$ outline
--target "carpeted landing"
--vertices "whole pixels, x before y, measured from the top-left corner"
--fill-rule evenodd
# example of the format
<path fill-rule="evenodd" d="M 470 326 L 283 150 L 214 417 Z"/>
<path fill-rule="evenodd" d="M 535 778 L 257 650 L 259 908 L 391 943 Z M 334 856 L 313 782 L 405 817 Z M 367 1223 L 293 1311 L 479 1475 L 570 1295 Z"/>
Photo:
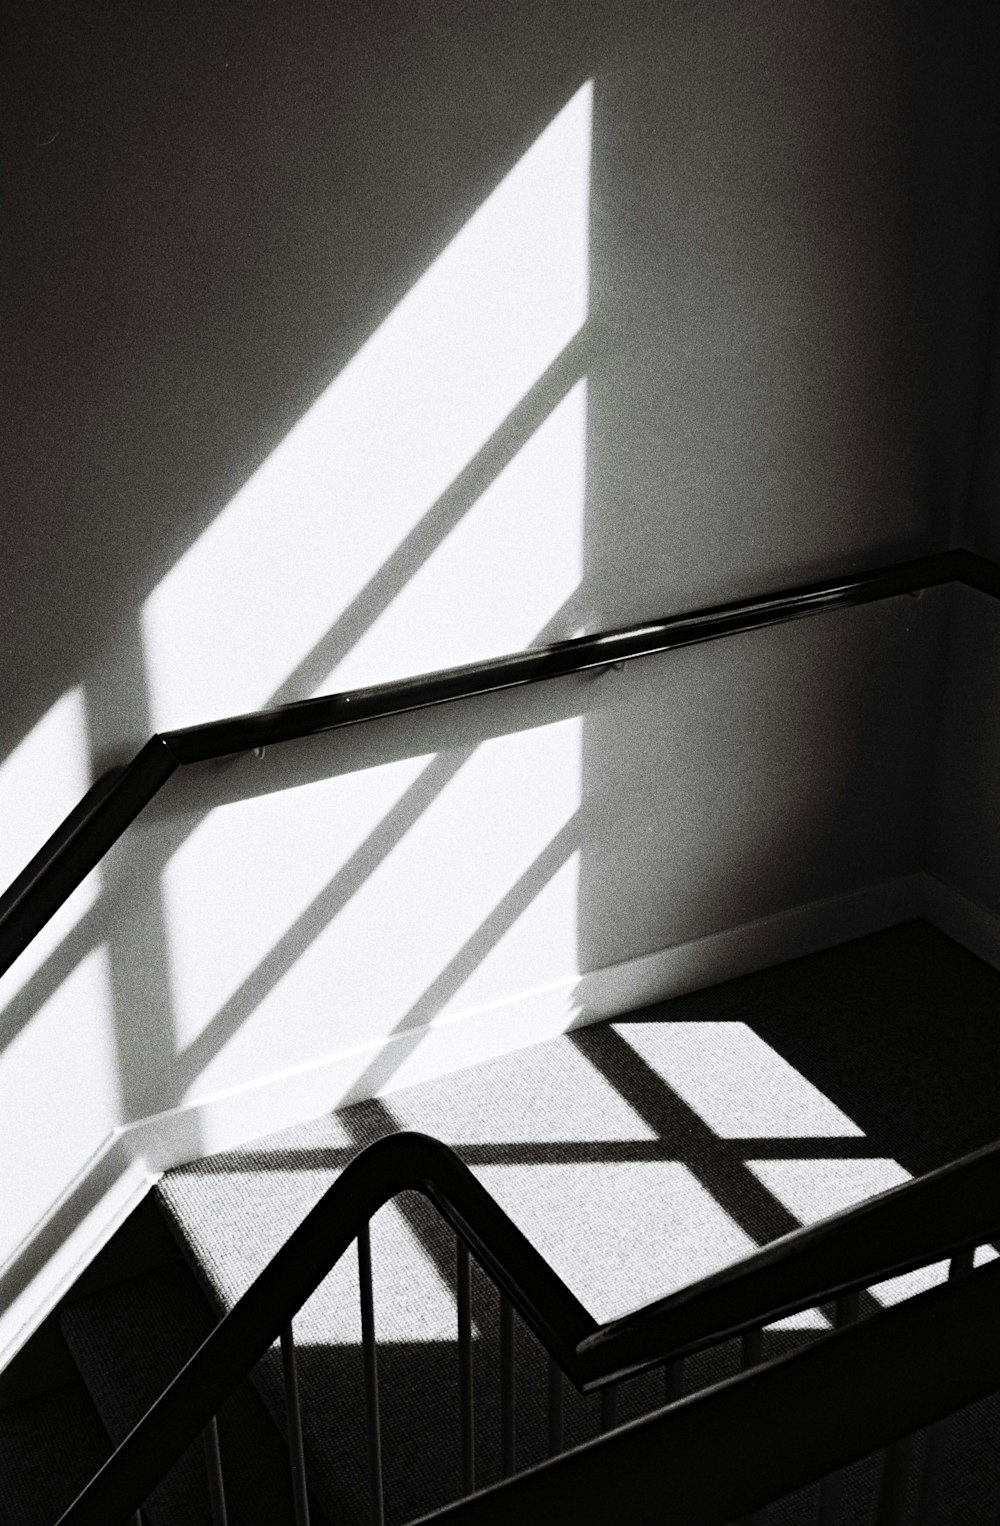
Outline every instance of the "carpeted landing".
<path fill-rule="evenodd" d="M 416 1128 L 450 1143 L 588 1308 L 602 1322 L 655 1298 L 781 1234 L 1000 1137 L 1000 975 L 920 921 L 565 1036 L 469 1070 L 356 1106 L 168 1174 L 158 1188 L 159 1201 L 215 1306 L 228 1309 L 356 1152 L 394 1129 Z M 453 1236 L 421 1199 L 408 1195 L 380 1212 L 372 1231 L 388 1517 L 400 1522 L 459 1494 Z M 348 1255 L 296 1319 L 309 1474 L 319 1516 L 331 1522 L 365 1520 L 367 1491 L 356 1268 Z M 972 1466 L 979 1431 L 1000 1419 L 989 1404 L 954 1432 L 942 1521 L 974 1524 L 991 1518 L 1000 1489 L 989 1446 Z M 485 1484 L 499 1476 L 497 1300 L 484 1276 L 475 1285 L 477 1481 Z M 545 1456 L 546 1365 L 527 1331 L 518 1330 L 518 1466 Z M 844 1483 L 843 1521 L 873 1519 L 878 1460 L 853 1470 Z M 810 1338 L 827 1326 L 827 1311 L 812 1311 L 768 1331 L 765 1355 Z M 622 1386 L 618 1403 L 623 1420 L 663 1403 L 662 1373 Z M 736 1367 L 740 1353 L 734 1344 L 687 1363 L 687 1392 Z M 597 1433 L 598 1401 L 566 1391 L 568 1444 Z M 256 1390 L 281 1424 L 280 1366 L 273 1352 L 255 1374 Z M 869 1309 L 903 1298 L 943 1274 L 938 1268 L 872 1290 Z M 767 1511 L 772 1526 L 816 1520 L 817 1490 Z"/>
<path fill-rule="evenodd" d="M 78 1289 L 57 1315 L 60 1381 L 0 1405 L 0 1526 L 48 1526 L 360 1148 L 396 1129 L 415 1128 L 449 1142 L 599 1321 L 621 1314 L 739 1257 L 760 1243 L 1000 1137 L 1000 975 L 919 921 L 606 1023 L 421 1086 L 384 1096 L 167 1174 L 142 1210 L 156 1222 L 141 1233 L 144 1260 L 106 1285 Z M 387 1519 L 395 1526 L 460 1494 L 454 1238 L 421 1198 L 407 1194 L 378 1213 L 372 1233 Z M 295 1320 L 313 1526 L 358 1526 L 369 1518 L 356 1262 L 348 1254 Z M 219 1417 L 230 1526 L 292 1526 L 279 1360 L 272 1351 Z M 913 1490 L 906 1526 L 985 1526 L 1000 1504 L 1000 1405 L 992 1400 L 950 1423 L 940 1511 L 918 1521 Z M 881 1458 L 762 1511 L 755 1526 L 874 1526 Z M 478 1272 L 473 1286 L 477 1485 L 500 1476 L 498 1298 Z M 546 1455 L 547 1364 L 529 1332 L 517 1325 L 517 1466 Z M 146 1526 L 210 1526 L 202 1454 L 193 1448 L 142 1511 Z M 660 1407 L 678 1379 L 656 1372 L 619 1388 L 619 1420 Z M 739 1367 L 741 1348 L 732 1342 L 685 1364 L 683 1390 L 690 1393 Z M 828 1310 L 815 1310 L 766 1332 L 764 1356 L 809 1340 L 828 1327 Z M 566 1445 L 598 1432 L 599 1402 L 564 1385 Z M 932 1270 L 871 1290 L 868 1311 L 906 1296 L 941 1274 Z M 669 1520 L 669 1457 L 663 1458 L 664 1520 Z"/>

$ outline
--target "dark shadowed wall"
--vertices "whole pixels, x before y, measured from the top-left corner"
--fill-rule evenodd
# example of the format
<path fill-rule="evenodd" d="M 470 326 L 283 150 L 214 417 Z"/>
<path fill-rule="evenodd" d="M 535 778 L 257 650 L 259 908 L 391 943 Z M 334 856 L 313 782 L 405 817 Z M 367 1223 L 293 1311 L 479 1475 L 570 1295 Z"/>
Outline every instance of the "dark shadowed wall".
<path fill-rule="evenodd" d="M 1000 562 L 1000 245 L 996 167 L 1000 150 L 1000 15 L 993 6 L 964 11 L 959 26 L 944 8 L 936 24 L 938 61 L 933 71 L 940 143 L 935 149 L 925 129 L 931 164 L 949 161 L 951 173 L 934 175 L 934 218 L 927 221 L 926 244 L 931 268 L 937 267 L 942 325 L 968 337 L 964 361 L 960 347 L 929 372 L 942 419 L 965 418 L 964 468 L 955 473 L 952 517 L 957 542 Z M 928 829 L 927 869 L 966 896 L 982 911 L 983 952 L 995 942 L 995 919 L 1000 912 L 1000 612 L 994 601 L 965 591 L 953 601 L 944 702 L 939 716 L 934 801 Z"/>

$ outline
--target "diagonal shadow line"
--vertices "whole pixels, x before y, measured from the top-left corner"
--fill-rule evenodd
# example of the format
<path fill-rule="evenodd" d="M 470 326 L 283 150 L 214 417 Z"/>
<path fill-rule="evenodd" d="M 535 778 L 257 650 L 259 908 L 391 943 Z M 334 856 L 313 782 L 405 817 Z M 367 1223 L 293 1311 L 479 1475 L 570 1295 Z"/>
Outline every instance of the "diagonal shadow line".
<path fill-rule="evenodd" d="M 677 1155 L 736 1223 L 759 1245 L 799 1228 L 798 1220 L 757 1180 L 731 1142 L 721 1139 L 608 1024 L 574 1031 L 569 1040 L 657 1135 L 671 1144 Z"/>
<path fill-rule="evenodd" d="M 301 921 L 314 917 L 318 905 L 349 870 L 356 877 L 349 895 L 356 894 L 366 879 L 473 753 L 473 746 L 440 755 L 413 784 L 295 924 L 213 1018 L 202 1034 L 180 1053 L 176 1093 L 180 1094 L 215 1055 L 257 1003 L 250 999 L 250 985 L 263 975 L 265 982 L 280 963 L 280 949 L 290 946 Z M 107 903 L 116 893 L 114 886 L 105 885 L 98 897 L 40 967 L 11 999 L 0 1016 L 0 1056 L 77 966 L 107 935 L 108 929 L 101 923 Z M 169 833 L 157 856 L 160 870 L 207 813 L 200 813 L 195 821 L 185 820 Z M 534 639 L 543 643 L 578 607 L 578 591 L 569 597 Z M 383 834 L 397 823 L 399 836 L 384 846 Z M 424 780 L 427 792 L 419 808 L 411 792 L 419 792 Z M 264 989 L 264 995 L 285 971 L 279 970 Z M 304 952 L 310 940 L 300 940 L 299 953 Z M 239 1000 L 246 1003 L 239 1015 L 234 1015 Z M 400 813 L 412 808 L 412 817 L 404 820 Z M 341 907 L 334 904 L 328 915 L 332 918 Z M 361 874 L 362 858 L 367 858 L 367 871 Z M 147 867 L 152 875 L 157 870 L 153 862 Z M 454 768 L 448 771 L 448 760 L 454 761 Z"/>
<path fill-rule="evenodd" d="M 585 325 L 570 341 L 425 516 L 350 603 L 348 607 L 266 703 L 266 708 L 301 698 L 301 686 L 313 676 L 320 683 L 360 639 L 583 374 L 587 333 Z M 62 944 L 10 1003 L 17 1014 L 0 1049 L 10 1042 L 92 947 L 92 943 L 78 952 L 74 944 L 69 969 L 60 958 L 54 974 L 51 963 L 68 944 Z M 205 811 L 167 828 L 166 839 L 147 867 L 150 876 L 159 876 L 167 862 L 209 813 Z M 579 607 L 578 589 L 533 639 L 539 644 L 565 634 L 562 625 Z M 176 1096 L 194 1079 L 187 1059 L 206 1035 L 182 1052 Z M 80 922 L 98 920 L 98 908 L 110 892 L 105 886 L 99 899 Z M 204 1065 L 217 1053 L 233 1029 L 214 1047 L 206 1041 Z M 207 1034 L 244 990 L 243 985 L 212 1022 Z"/>
<path fill-rule="evenodd" d="M 88 1170 L 54 1211 L 17 1247 L 0 1272 L 0 1309 L 7 1310 L 11 1304 L 46 1266 L 72 1233 L 125 1173 L 133 1162 L 128 1142 L 119 1136 L 111 1140 L 94 1169 Z"/>
<path fill-rule="evenodd" d="M 179 1054 L 183 1085 L 193 1080 L 262 1001 L 359 890 L 461 769 L 475 749 L 468 747 L 435 756 L 371 832 L 217 1012 L 200 1035 Z"/>
<path fill-rule="evenodd" d="M 580 330 L 437 500 L 353 598 L 335 622 L 291 672 L 266 703 L 265 709 L 301 699 L 303 690 L 321 684 L 380 617 L 526 443 L 582 375 L 584 367 L 585 330 Z"/>
<path fill-rule="evenodd" d="M 354 1099 L 363 1100 L 383 1088 L 427 1036 L 428 1025 L 450 998 L 458 992 L 475 970 L 569 858 L 578 844 L 579 815 L 576 811 L 525 871 L 509 888 L 478 927 L 393 1028 L 387 1038 L 400 1040 L 382 1050 L 356 1079 L 339 1106 L 348 1107 Z"/>
<path fill-rule="evenodd" d="M 414 1015 L 419 1011 L 433 1016 L 468 977 L 508 928 L 502 924 L 504 915 L 509 915 L 519 891 L 536 880 L 539 865 L 568 828 L 578 820 L 578 811 L 504 897 L 479 929 L 411 1008 L 385 1037 L 389 1039 L 411 1032 L 411 1040 L 394 1048 L 391 1057 L 383 1050 L 372 1064 L 365 1069 L 349 1090 L 340 1106 L 349 1106 L 351 1097 L 360 1098 L 384 1085 L 412 1053 L 425 1036 L 428 1017 L 417 1019 Z M 534 638 L 537 643 L 547 641 L 569 611 L 578 609 L 581 590 L 579 586 L 550 618 Z M 534 898 L 561 865 L 562 859 L 538 885 L 529 898 Z M 466 970 L 452 990 L 447 983 L 456 977 L 460 968 Z M 432 1008 L 432 992 L 439 996 L 438 1006 Z M 473 964 L 468 961 L 477 948 L 481 950 Z M 414 1031 L 414 1023 L 419 1020 L 422 1025 Z M 494 935 L 494 942 L 489 941 L 490 928 Z M 509 924 L 521 913 L 518 909 Z M 441 997 L 440 990 L 448 993 Z M 565 855 L 572 851 L 572 844 Z"/>
<path fill-rule="evenodd" d="M 527 1166 L 588 1165 L 679 1162 L 678 1153 L 669 1140 L 531 1141 L 476 1143 L 451 1142 L 451 1146 L 467 1166 Z M 358 1154 L 356 1146 L 329 1147 L 306 1149 L 286 1149 L 218 1156 L 199 1163 L 199 1171 L 206 1174 L 235 1175 L 290 1171 L 340 1171 Z M 853 1136 L 824 1139 L 803 1138 L 743 1140 L 749 1159 L 883 1159 L 872 1155 L 864 1140 Z"/>
<path fill-rule="evenodd" d="M 441 753 L 429 764 L 358 848 L 207 1024 L 201 1034 L 178 1055 L 179 1091 L 191 1084 L 247 1017 L 353 896 L 357 894 L 373 872 L 436 799 L 476 749 L 472 746 Z M 576 606 L 576 591 L 555 613 L 534 639 L 545 641 L 551 629 Z M 395 1032 L 410 1025 L 408 1012 Z"/>
<path fill-rule="evenodd" d="M 674 1143 L 677 1155 L 711 1196 L 759 1246 L 800 1228 L 800 1222 L 761 1182 L 745 1163 L 747 1140 L 724 1141 L 662 1079 L 608 1023 L 573 1031 L 570 1040 L 619 1094 L 660 1137 Z M 868 1292 L 861 1293 L 860 1312 L 867 1316 L 881 1307 Z"/>
<path fill-rule="evenodd" d="M 344 1152 L 345 1162 L 376 1138 L 399 1131 L 401 1126 L 383 1100 L 370 1094 L 383 1084 L 425 1039 L 427 1021 L 462 984 L 523 912 L 526 896 L 529 904 L 569 857 L 577 843 L 579 813 L 575 813 L 496 905 L 490 914 L 422 994 L 392 1031 L 403 1038 L 402 1044 L 392 1046 L 391 1056 L 383 1051 L 350 1088 L 365 1099 L 358 1106 L 349 1106 L 350 1091 L 337 1110 L 345 1127 L 355 1135 L 355 1147 Z M 411 1201 L 412 1193 L 394 1200 L 449 1294 L 453 1292 L 453 1237 L 447 1226 L 421 1202 Z"/>
<path fill-rule="evenodd" d="M 102 891 L 34 973 L 27 979 L 21 989 L 11 996 L 0 1014 L 0 1056 L 87 956 L 105 940 L 105 930 L 99 925 Z"/>

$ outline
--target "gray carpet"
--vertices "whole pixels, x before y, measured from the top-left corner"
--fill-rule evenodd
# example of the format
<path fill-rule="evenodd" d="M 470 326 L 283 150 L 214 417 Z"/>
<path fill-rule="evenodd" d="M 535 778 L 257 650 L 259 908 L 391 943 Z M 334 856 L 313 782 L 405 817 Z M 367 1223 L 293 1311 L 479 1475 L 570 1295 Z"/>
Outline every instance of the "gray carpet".
<path fill-rule="evenodd" d="M 330 1116 L 167 1174 L 159 1198 L 218 1308 L 229 1308 L 353 1155 L 372 1140 L 399 1128 L 418 1128 L 450 1143 L 600 1321 L 656 1298 L 785 1231 L 1000 1136 L 1000 1047 L 996 1042 L 1000 976 L 923 923 L 914 923 L 539 1046 Z M 458 1494 L 452 1237 L 419 1199 L 407 1198 L 382 1210 L 372 1227 L 379 1336 L 389 1519 L 398 1522 Z M 312 1484 L 334 1519 L 363 1521 L 365 1484 L 356 1276 L 351 1257 L 333 1272 L 296 1320 Z M 996 1420 L 987 1405 L 954 1428 L 943 1522 L 971 1526 L 991 1519 L 998 1495 L 990 1448 L 986 1459 L 976 1433 Z M 479 1482 L 497 1477 L 496 1300 L 481 1277 L 475 1291 Z M 519 1343 L 518 1464 L 534 1461 L 544 1447 L 544 1367 L 526 1334 Z M 853 1469 L 844 1486 L 843 1521 L 872 1521 L 879 1464 Z M 816 1490 L 766 1511 L 768 1526 L 804 1526 L 816 1519 Z M 727 1347 L 688 1363 L 688 1391 L 735 1368 L 736 1350 Z M 769 1331 L 767 1351 L 783 1349 L 828 1326 L 822 1310 Z M 660 1403 L 662 1379 L 651 1377 L 622 1390 L 622 1419 Z M 596 1433 L 596 1402 L 569 1395 L 566 1430 L 571 1441 Z M 280 1385 L 273 1356 L 256 1374 L 261 1394 L 281 1421 Z M 875 1292 L 890 1303 L 932 1280 L 930 1273 Z"/>

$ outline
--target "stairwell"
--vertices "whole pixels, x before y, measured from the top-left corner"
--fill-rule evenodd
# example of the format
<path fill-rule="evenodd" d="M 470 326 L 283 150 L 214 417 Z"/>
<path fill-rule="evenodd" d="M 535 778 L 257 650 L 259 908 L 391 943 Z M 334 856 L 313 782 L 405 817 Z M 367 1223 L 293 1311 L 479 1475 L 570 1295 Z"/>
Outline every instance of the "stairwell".
<path fill-rule="evenodd" d="M 1000 1136 L 1000 1061 L 994 1036 L 1000 975 L 924 923 L 911 923 L 381 1098 L 170 1172 L 4 1379 L 0 1394 L 0 1521 L 21 1526 L 49 1526 L 359 1149 L 390 1132 L 413 1127 L 450 1143 L 598 1320 L 608 1319 L 656 1298 L 797 1226 L 949 1160 Z M 409 1193 L 383 1209 L 371 1225 L 387 1518 L 401 1523 L 460 1495 L 453 1236 L 423 1199 Z M 350 1255 L 337 1266 L 295 1321 L 312 1518 L 317 1523 L 367 1520 L 368 1489 L 356 1266 Z M 219 1419 L 230 1523 L 292 1522 L 279 1355 L 271 1351 Z M 737 1341 L 619 1386 L 616 1424 L 807 1340 L 830 1325 L 826 1308 L 771 1326 L 758 1353 Z M 938 1522 L 969 1526 L 993 1520 L 1000 1498 L 996 1446 L 1000 1406 L 992 1399 L 950 1422 Z M 500 1477 L 498 1300 L 490 1282 L 477 1273 L 473 1288 L 477 1487 Z M 768 1526 L 874 1522 L 881 1459 L 871 1459 L 754 1517 Z M 516 1450 L 519 1469 L 546 1456 L 548 1367 L 534 1338 L 518 1325 L 516 1342 Z M 203 1458 L 193 1450 L 147 1502 L 142 1517 L 152 1526 L 210 1522 Z M 594 1436 L 602 1426 L 601 1402 L 564 1384 L 564 1445 Z M 911 1274 L 864 1296 L 872 1311 L 926 1285 L 932 1274 Z M 917 1526 L 915 1487 L 906 1516 Z"/>

